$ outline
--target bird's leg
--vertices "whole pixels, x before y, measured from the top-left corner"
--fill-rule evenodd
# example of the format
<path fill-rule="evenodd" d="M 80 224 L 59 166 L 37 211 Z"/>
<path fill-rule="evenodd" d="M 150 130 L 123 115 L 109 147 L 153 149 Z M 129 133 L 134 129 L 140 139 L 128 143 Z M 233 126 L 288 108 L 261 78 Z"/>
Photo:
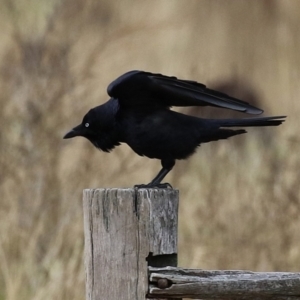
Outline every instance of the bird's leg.
<path fill-rule="evenodd" d="M 172 186 L 168 183 L 161 183 L 161 182 L 167 174 L 171 171 L 175 164 L 175 160 L 161 160 L 162 168 L 152 181 L 150 183 L 146 184 L 135 185 L 134 187 L 137 188 L 172 188 Z"/>

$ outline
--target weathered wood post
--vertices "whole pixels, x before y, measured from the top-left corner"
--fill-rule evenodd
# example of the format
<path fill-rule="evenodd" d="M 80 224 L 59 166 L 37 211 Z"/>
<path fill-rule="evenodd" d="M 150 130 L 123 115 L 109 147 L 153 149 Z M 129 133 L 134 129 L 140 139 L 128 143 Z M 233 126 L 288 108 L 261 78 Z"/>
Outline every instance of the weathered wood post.
<path fill-rule="evenodd" d="M 178 214 L 178 191 L 170 189 L 85 189 L 83 198 L 84 216 L 85 250 L 86 284 L 86 300 L 114 300 L 118 299 L 127 300 L 141 300 L 147 298 L 148 288 L 148 266 L 156 267 L 177 266 L 177 236 Z"/>

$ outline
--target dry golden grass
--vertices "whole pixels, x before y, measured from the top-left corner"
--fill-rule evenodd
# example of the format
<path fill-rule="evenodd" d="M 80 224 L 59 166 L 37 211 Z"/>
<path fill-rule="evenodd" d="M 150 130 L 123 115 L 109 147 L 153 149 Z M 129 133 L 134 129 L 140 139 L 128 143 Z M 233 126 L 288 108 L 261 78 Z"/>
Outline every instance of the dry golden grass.
<path fill-rule="evenodd" d="M 31 299 L 84 299 L 83 239 L 81 199 L 82 189 L 92 187 L 121 187 L 149 181 L 159 168 L 159 162 L 138 157 L 125 144 L 109 155 L 96 151 L 88 141 L 81 139 L 62 141 L 63 134 L 79 122 L 88 109 L 107 100 L 106 85 L 123 72 L 133 69 L 142 69 L 197 80 L 210 85 L 241 82 L 252 87 L 267 115 L 273 114 L 290 116 L 280 128 L 250 129 L 247 135 L 222 142 L 203 145 L 189 161 L 179 162 L 167 179 L 181 190 L 179 256 L 181 266 L 198 268 L 270 270 L 297 271 L 300 256 L 299 219 L 300 165 L 300 141 L 298 135 L 300 108 L 298 101 L 300 93 L 300 59 L 299 18 L 300 2 L 296 0 L 263 0 L 241 1 L 226 0 L 152 1 L 124 0 L 120 1 L 74 0 L 49 1 L 33 0 L 1 0 L 0 5 L 0 90 L 1 153 L 0 158 L 1 193 L 0 212 L 0 300 Z"/>

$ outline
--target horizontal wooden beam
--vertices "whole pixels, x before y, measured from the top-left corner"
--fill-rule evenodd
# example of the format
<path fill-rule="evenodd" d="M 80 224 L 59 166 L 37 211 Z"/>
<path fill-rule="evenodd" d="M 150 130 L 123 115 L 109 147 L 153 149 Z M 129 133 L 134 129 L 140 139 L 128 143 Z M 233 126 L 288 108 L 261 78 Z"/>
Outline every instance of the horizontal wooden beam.
<path fill-rule="evenodd" d="M 174 267 L 156 268 L 148 267 L 150 284 L 148 297 L 157 298 L 171 298 L 212 299 L 221 299 L 244 300 L 257 299 L 291 300 L 300 299 L 300 273 L 282 272 L 261 272 L 239 271 L 226 270 L 222 271 L 217 270 L 185 269 Z"/>

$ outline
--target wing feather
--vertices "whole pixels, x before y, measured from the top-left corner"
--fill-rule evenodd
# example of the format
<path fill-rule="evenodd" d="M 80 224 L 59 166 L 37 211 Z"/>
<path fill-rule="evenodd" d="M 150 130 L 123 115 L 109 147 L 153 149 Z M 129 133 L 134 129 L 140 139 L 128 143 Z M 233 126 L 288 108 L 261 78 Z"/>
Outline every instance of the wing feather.
<path fill-rule="evenodd" d="M 235 98 L 223 93 L 209 89 L 203 84 L 189 80 L 182 80 L 175 77 L 171 77 L 159 74 L 153 74 L 148 72 L 138 71 L 131 71 L 124 74 L 111 83 L 108 87 L 108 93 L 110 96 L 119 99 L 120 105 L 129 106 L 160 106 L 164 107 L 179 106 L 212 106 L 235 110 L 251 114 L 262 114 L 262 110 L 253 106 L 248 103 Z"/>

